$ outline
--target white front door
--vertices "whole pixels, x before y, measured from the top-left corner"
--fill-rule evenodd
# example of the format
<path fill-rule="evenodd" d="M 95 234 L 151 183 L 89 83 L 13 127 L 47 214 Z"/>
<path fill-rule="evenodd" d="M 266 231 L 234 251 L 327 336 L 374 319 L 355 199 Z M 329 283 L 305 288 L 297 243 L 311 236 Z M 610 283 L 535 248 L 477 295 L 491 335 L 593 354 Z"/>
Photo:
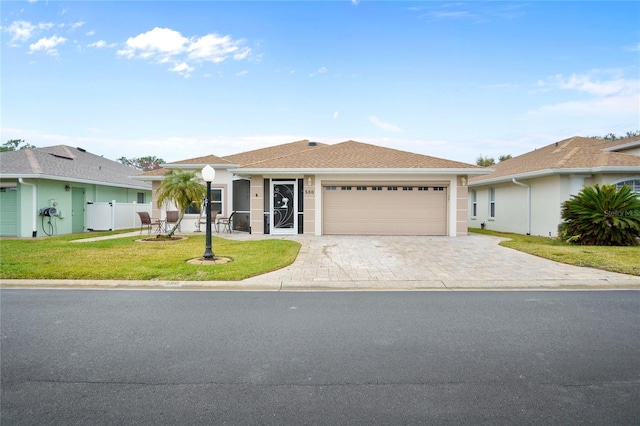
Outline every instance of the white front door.
<path fill-rule="evenodd" d="M 297 181 L 293 180 L 281 181 L 275 181 L 271 180 L 271 228 L 270 230 L 271 234 L 297 234 Z"/>

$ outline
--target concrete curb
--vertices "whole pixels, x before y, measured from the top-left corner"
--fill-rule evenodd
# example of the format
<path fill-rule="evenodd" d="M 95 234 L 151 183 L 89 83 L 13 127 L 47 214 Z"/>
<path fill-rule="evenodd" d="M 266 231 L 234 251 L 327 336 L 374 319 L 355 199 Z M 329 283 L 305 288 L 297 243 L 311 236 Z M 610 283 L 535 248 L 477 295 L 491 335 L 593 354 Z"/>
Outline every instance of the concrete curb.
<path fill-rule="evenodd" d="M 32 280 L 26 279 L 2 280 L 0 288 L 67 289 L 139 289 L 235 291 L 444 291 L 467 290 L 614 290 L 640 290 L 640 284 L 637 279 L 554 280 L 518 281 L 475 280 L 461 281 L 438 280 L 428 281 L 316 281 L 301 283 L 266 281 L 190 281 L 104 280 Z"/>

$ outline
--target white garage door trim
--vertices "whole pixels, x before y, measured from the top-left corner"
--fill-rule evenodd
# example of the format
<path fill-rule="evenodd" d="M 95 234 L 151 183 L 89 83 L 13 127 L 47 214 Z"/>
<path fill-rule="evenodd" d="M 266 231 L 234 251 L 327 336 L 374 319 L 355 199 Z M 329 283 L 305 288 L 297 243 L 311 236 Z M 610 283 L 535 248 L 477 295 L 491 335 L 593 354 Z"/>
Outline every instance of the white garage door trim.
<path fill-rule="evenodd" d="M 323 207 L 323 234 L 328 235 L 447 235 L 448 209 L 448 187 L 442 184 L 422 183 L 417 185 L 409 184 L 383 183 L 362 185 L 351 184 L 335 184 L 323 185 L 322 203 Z"/>

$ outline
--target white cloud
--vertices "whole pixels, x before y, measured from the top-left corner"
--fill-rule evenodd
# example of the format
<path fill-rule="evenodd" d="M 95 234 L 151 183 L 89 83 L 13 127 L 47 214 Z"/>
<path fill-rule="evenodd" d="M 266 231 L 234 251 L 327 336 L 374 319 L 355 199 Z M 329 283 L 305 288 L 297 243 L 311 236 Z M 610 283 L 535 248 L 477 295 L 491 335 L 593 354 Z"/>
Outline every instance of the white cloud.
<path fill-rule="evenodd" d="M 370 118 L 370 122 L 375 126 L 379 128 L 387 131 L 396 132 L 400 132 L 403 130 L 394 124 L 388 123 L 381 121 L 375 116 L 371 116 Z"/>
<path fill-rule="evenodd" d="M 3 27 L 3 31 L 8 32 L 11 36 L 10 43 L 20 42 L 24 42 L 31 38 L 39 30 L 47 30 L 53 27 L 55 25 L 52 23 L 39 23 L 35 25 L 29 22 L 25 21 L 14 21 L 7 27 Z"/>
<path fill-rule="evenodd" d="M 586 74 L 576 74 L 566 77 L 560 74 L 548 78 L 548 85 L 565 90 L 575 90 L 594 95 L 604 96 L 613 95 L 629 90 L 638 89 L 640 80 L 632 80 L 624 79 L 619 72 L 607 72 L 596 71 Z M 598 79 L 599 76 L 604 74 L 616 74 L 608 79 L 606 79 L 607 75 L 605 75 L 605 79 Z"/>
<path fill-rule="evenodd" d="M 8 32 L 11 36 L 11 42 L 20 41 L 25 41 L 29 39 L 35 29 L 35 26 L 28 22 L 24 21 L 14 21 L 9 26 L 4 28 L 4 31 Z"/>
<path fill-rule="evenodd" d="M 475 16 L 467 11 L 438 11 L 436 12 L 432 12 L 428 14 L 434 18 L 441 19 L 455 19 L 470 18 Z"/>
<path fill-rule="evenodd" d="M 554 91 L 564 91 L 580 93 L 581 99 L 565 101 L 542 106 L 527 113 L 528 116 L 547 114 L 564 114 L 574 116 L 597 115 L 637 115 L 640 111 L 640 78 L 625 78 L 623 72 L 619 70 L 594 70 L 588 73 L 565 76 L 561 74 L 549 77 L 544 81 L 538 82 L 538 86 L 547 92 Z M 590 97 L 583 99 L 585 95 Z"/>
<path fill-rule="evenodd" d="M 194 71 L 194 68 L 190 66 L 186 63 L 179 63 L 181 64 L 176 64 L 172 69 L 171 67 L 170 71 L 179 73 L 179 74 L 184 76 L 189 78 L 190 74 Z"/>
<path fill-rule="evenodd" d="M 86 36 L 91 36 L 95 35 L 95 31 L 93 30 L 89 31 L 86 34 Z"/>
<path fill-rule="evenodd" d="M 34 43 L 30 45 L 29 49 L 31 53 L 38 51 L 43 50 L 48 54 L 53 56 L 57 55 L 57 51 L 55 47 L 67 41 L 64 37 L 53 36 L 48 38 L 43 38 Z"/>
<path fill-rule="evenodd" d="M 88 45 L 87 46 L 87 47 L 92 48 L 114 48 L 116 45 L 116 43 L 107 43 L 107 42 L 103 40 L 98 40 L 100 41 L 97 41 Z"/>
<path fill-rule="evenodd" d="M 334 120 L 338 118 L 339 116 L 339 112 L 337 111 L 335 111 L 333 115 L 333 118 Z"/>
<path fill-rule="evenodd" d="M 316 72 L 309 74 L 309 77 L 313 77 L 319 74 L 323 74 L 327 72 L 327 68 L 324 66 L 323 66 L 316 71 Z"/>
<path fill-rule="evenodd" d="M 159 28 L 157 27 L 152 30 L 134 37 L 130 37 L 125 44 L 125 49 L 119 50 L 117 53 L 128 58 L 139 58 L 148 59 L 154 57 L 158 57 L 163 58 L 181 53 L 184 49 L 188 39 L 182 36 L 179 32 L 166 28 Z"/>
<path fill-rule="evenodd" d="M 241 71 L 236 73 L 235 75 L 239 77 L 244 76 L 250 73 L 249 72 L 248 70 L 243 70 Z"/>
<path fill-rule="evenodd" d="M 187 48 L 189 59 L 193 59 L 217 63 L 222 62 L 232 55 L 235 60 L 241 60 L 246 58 L 250 52 L 249 47 L 242 46 L 244 40 L 234 40 L 229 36 L 222 36 L 212 33 L 190 41 L 189 45 Z"/>
<path fill-rule="evenodd" d="M 193 67 L 190 62 L 200 63 L 205 62 L 219 63 L 229 58 L 240 60 L 247 58 L 251 54 L 251 49 L 246 47 L 243 39 L 235 40 L 228 36 L 223 36 L 213 33 L 198 37 L 185 37 L 180 32 L 167 28 L 154 27 L 154 29 L 130 38 L 125 42 L 125 47 L 117 51 L 118 55 L 133 59 L 143 59 L 158 63 L 170 63 L 174 65 L 170 70 L 182 73 L 186 70 L 193 71 Z"/>
<path fill-rule="evenodd" d="M 79 22 L 78 22 L 71 24 L 71 30 L 76 29 L 81 27 L 86 23 L 81 21 Z"/>

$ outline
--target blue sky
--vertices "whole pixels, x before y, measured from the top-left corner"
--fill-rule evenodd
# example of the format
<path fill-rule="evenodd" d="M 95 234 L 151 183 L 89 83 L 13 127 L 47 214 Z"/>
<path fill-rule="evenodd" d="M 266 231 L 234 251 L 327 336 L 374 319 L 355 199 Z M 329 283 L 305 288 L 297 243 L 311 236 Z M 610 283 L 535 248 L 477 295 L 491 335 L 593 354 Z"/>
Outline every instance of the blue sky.
<path fill-rule="evenodd" d="M 605 1 L 526 2 L 492 1 L 418 2 L 348 1 L 192 1 L 1 1 L 1 142 L 19 138 L 39 147 L 60 144 L 82 147 L 105 158 L 156 156 L 170 162 L 209 154 L 220 156 L 303 139 L 332 143 L 350 139 L 474 164 L 478 156 L 518 155 L 567 137 L 626 133 L 640 128 L 640 3 Z"/>

